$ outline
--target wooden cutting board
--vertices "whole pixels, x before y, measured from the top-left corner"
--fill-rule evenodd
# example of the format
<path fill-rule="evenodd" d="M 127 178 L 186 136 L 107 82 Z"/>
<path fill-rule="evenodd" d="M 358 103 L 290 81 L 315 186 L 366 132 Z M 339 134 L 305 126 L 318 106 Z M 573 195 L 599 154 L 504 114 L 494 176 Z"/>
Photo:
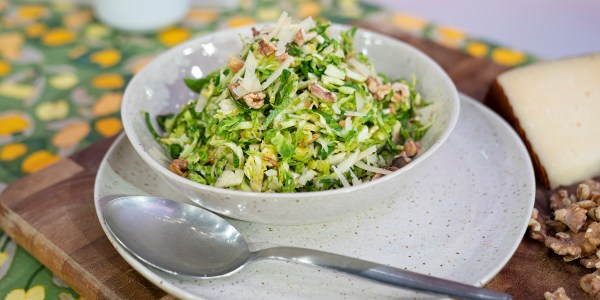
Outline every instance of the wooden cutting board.
<path fill-rule="evenodd" d="M 0 226 L 24 248 L 87 299 L 166 299 L 171 297 L 153 285 L 134 270 L 122 259 L 104 235 L 96 215 L 93 198 L 94 182 L 98 167 L 105 153 L 115 139 L 110 137 L 41 171 L 23 178 L 12 184 L 0 195 Z M 587 271 L 575 263 L 567 264 L 559 257 L 549 252 L 542 244 L 525 237 L 511 260 L 486 287 L 508 292 L 516 299 L 542 299 L 544 291 L 552 291 L 561 286 L 565 288 L 572 299 L 586 299 L 578 287 L 578 281 Z M 497 65 L 488 60 L 476 58 L 455 50 L 399 32 L 391 27 L 379 24 L 361 23 L 359 26 L 382 32 L 410 43 L 436 60 L 448 73 L 460 91 L 476 99 L 483 100 L 493 78 L 509 68 Z M 547 189 L 538 188 L 536 206 L 542 213 L 549 214 L 546 202 Z M 477 262 L 473 262 L 472 268 L 477 268 Z"/>

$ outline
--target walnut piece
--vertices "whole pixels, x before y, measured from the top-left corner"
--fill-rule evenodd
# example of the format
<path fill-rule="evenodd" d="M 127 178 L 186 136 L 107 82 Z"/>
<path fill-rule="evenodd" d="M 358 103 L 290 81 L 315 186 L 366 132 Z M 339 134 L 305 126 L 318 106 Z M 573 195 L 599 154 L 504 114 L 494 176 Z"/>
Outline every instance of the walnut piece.
<path fill-rule="evenodd" d="M 399 95 L 401 97 L 407 97 L 410 95 L 410 91 L 409 87 L 405 84 L 398 82 L 396 82 L 392 84 L 391 87 L 395 93 Z"/>
<path fill-rule="evenodd" d="M 541 231 L 541 225 L 542 223 L 537 220 L 540 216 L 539 215 L 539 211 L 535 208 L 534 209 L 533 207 L 532 214 L 529 221 L 528 226 L 530 230 L 538 232 Z"/>
<path fill-rule="evenodd" d="M 568 230 L 568 227 L 563 223 L 559 221 L 551 220 L 547 220 L 546 223 L 547 227 L 551 229 L 555 232 L 564 232 Z"/>
<path fill-rule="evenodd" d="M 572 204 L 565 208 L 559 209 L 555 211 L 555 219 L 562 222 L 569 227 L 569 229 L 576 233 L 582 228 L 587 218 L 587 210 L 581 208 L 576 204 Z"/>
<path fill-rule="evenodd" d="M 189 173 L 188 172 L 188 164 L 186 160 L 182 159 L 173 159 L 169 166 L 169 170 L 174 173 L 178 175 L 183 177 L 187 177 Z"/>
<path fill-rule="evenodd" d="M 572 204 L 570 199 L 569 198 L 568 191 L 563 189 L 562 189 L 557 192 L 551 195 L 550 200 L 550 208 L 553 210 L 564 208 L 569 205 Z"/>
<path fill-rule="evenodd" d="M 580 183 L 576 191 L 576 196 L 577 200 L 581 201 L 582 200 L 588 200 L 591 194 L 591 189 L 589 185 L 585 184 L 582 183 L 581 185 Z"/>
<path fill-rule="evenodd" d="M 581 208 L 588 210 L 592 208 L 596 208 L 598 206 L 594 201 L 590 200 L 582 200 L 576 203 L 576 205 L 577 205 Z"/>
<path fill-rule="evenodd" d="M 275 167 L 279 167 L 279 163 L 274 159 L 265 155 L 263 155 L 262 158 L 264 160 L 271 164 L 271 165 Z"/>
<path fill-rule="evenodd" d="M 390 84 L 384 84 L 386 85 L 381 85 L 379 86 L 374 94 L 376 100 L 381 101 L 391 92 L 392 92 L 392 88 L 391 88 Z"/>
<path fill-rule="evenodd" d="M 600 258 L 596 257 L 598 256 L 592 256 L 594 257 L 585 258 L 581 258 L 580 260 L 580 264 L 587 268 L 594 268 L 598 269 L 600 266 L 598 263 L 600 262 Z"/>
<path fill-rule="evenodd" d="M 337 96 L 332 92 L 327 89 L 316 83 L 311 83 L 308 88 L 310 92 L 318 98 L 325 101 L 330 102 L 336 102 L 337 100 Z"/>
<path fill-rule="evenodd" d="M 373 94 L 375 94 L 377 91 L 380 85 L 380 84 L 377 79 L 371 76 L 369 76 L 366 81 L 369 91 Z"/>
<path fill-rule="evenodd" d="M 236 88 L 240 85 L 239 82 L 234 82 L 236 83 L 232 83 L 228 84 L 228 88 L 234 99 L 236 99 L 236 100 L 241 98 L 245 95 L 241 94 L 239 94 L 236 92 Z"/>
<path fill-rule="evenodd" d="M 304 37 L 304 33 L 303 35 L 302 29 L 299 29 L 294 38 L 294 43 L 296 43 L 299 47 L 303 46 L 305 42 Z"/>
<path fill-rule="evenodd" d="M 250 93 L 242 97 L 244 101 L 250 108 L 257 109 L 261 108 L 264 104 L 264 102 L 265 94 L 261 92 L 253 92 L 255 93 Z"/>
<path fill-rule="evenodd" d="M 408 157 L 414 157 L 418 152 L 420 148 L 420 144 L 417 142 L 412 141 L 414 140 L 407 140 L 403 146 L 404 147 L 404 151 Z"/>
<path fill-rule="evenodd" d="M 557 238 L 550 236 L 546 237 L 545 244 L 548 248 L 552 249 L 556 254 L 560 255 L 579 256 L 581 253 L 581 249 L 577 243 L 577 242 L 573 240 L 569 234 L 562 232 L 556 234 Z"/>
<path fill-rule="evenodd" d="M 587 179 L 583 181 L 582 184 L 588 185 L 592 191 L 600 191 L 600 181 L 598 181 L 591 179 Z"/>
<path fill-rule="evenodd" d="M 313 133 L 315 134 L 312 134 L 309 140 L 306 140 L 302 139 L 298 142 L 298 146 L 301 147 L 306 147 L 306 146 L 311 144 L 315 142 L 320 136 L 321 135 L 317 133 Z"/>
<path fill-rule="evenodd" d="M 566 294 L 566 292 L 564 288 L 563 287 L 559 287 L 554 293 L 546 292 L 544 294 L 544 298 L 547 300 L 570 300 L 570 299 Z"/>
<path fill-rule="evenodd" d="M 581 232 L 575 233 L 571 232 L 567 232 L 571 237 L 579 246 L 581 249 L 581 255 L 582 257 L 593 256 L 597 251 L 597 250 L 596 246 L 591 243 L 587 238 L 586 240 L 585 232 Z M 571 260 L 566 260 L 569 261 Z"/>
<path fill-rule="evenodd" d="M 410 91 L 409 87 L 405 84 L 397 82 L 396 82 L 391 85 L 391 87 L 394 92 L 393 96 L 392 97 L 392 101 L 395 102 L 399 103 L 403 101 L 404 100 L 408 100 L 410 95 Z"/>
<path fill-rule="evenodd" d="M 373 176 L 372 180 L 373 179 L 377 179 L 382 177 L 386 175 L 385 174 L 377 173 Z M 383 168 L 393 172 L 397 170 L 399 170 L 399 168 L 392 166 L 391 167 L 385 168 Z"/>
<path fill-rule="evenodd" d="M 395 107 L 391 102 L 388 106 L 389 110 L 390 110 L 390 114 L 395 115 L 396 115 L 397 112 Z"/>
<path fill-rule="evenodd" d="M 592 191 L 590 196 L 590 200 L 591 200 L 595 202 L 599 205 L 600 205 L 600 191 Z"/>
<path fill-rule="evenodd" d="M 394 167 L 401 168 L 403 167 L 412 161 L 412 159 L 403 151 L 398 155 L 393 158 L 392 161 L 391 165 Z"/>
<path fill-rule="evenodd" d="M 244 65 L 244 61 L 236 57 L 232 57 L 228 63 L 228 67 L 235 73 L 237 73 Z"/>
<path fill-rule="evenodd" d="M 548 234 L 546 225 L 542 218 L 539 214 L 538 210 L 535 207 L 532 212 L 532 215 L 529 221 L 528 226 L 531 239 L 532 238 L 537 241 L 544 242 L 546 237 Z"/>
<path fill-rule="evenodd" d="M 275 45 L 264 39 L 261 39 L 258 43 L 258 52 L 265 56 L 268 56 L 274 53 L 277 49 Z"/>
<path fill-rule="evenodd" d="M 579 283 L 582 290 L 587 293 L 591 295 L 594 299 L 598 299 L 600 295 L 600 276 L 597 270 L 596 272 L 589 274 L 585 275 L 580 279 Z"/>
<path fill-rule="evenodd" d="M 596 207 L 588 210 L 588 214 L 587 214 L 589 219 L 596 221 L 600 221 L 600 207 Z"/>
<path fill-rule="evenodd" d="M 276 56 L 277 60 L 281 63 L 283 63 L 286 59 L 287 61 L 288 56 L 289 56 L 287 52 L 284 52 L 283 54 Z"/>
<path fill-rule="evenodd" d="M 599 245 L 600 245 L 600 223 L 596 222 L 593 222 L 588 225 L 587 231 L 586 229 L 585 234 L 585 238 L 588 242 L 594 246 L 594 248 Z"/>

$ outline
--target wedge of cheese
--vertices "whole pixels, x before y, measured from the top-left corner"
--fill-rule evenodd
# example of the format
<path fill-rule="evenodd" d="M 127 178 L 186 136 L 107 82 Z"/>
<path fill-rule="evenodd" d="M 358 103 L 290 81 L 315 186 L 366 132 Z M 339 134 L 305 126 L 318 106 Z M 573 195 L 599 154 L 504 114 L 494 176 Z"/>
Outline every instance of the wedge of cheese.
<path fill-rule="evenodd" d="M 600 175 L 600 53 L 554 61 L 538 63 L 507 71 L 498 76 L 487 96 L 486 103 L 502 115 L 517 131 L 525 142 L 532 158 L 538 180 L 548 187 L 553 188 L 562 185 L 569 185 L 582 180 Z"/>

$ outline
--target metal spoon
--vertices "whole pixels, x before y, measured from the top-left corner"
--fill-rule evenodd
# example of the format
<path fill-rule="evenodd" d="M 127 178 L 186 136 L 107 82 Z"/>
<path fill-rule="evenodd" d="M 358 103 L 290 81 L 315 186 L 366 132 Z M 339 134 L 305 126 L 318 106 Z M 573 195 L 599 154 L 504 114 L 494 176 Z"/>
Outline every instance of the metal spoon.
<path fill-rule="evenodd" d="M 290 247 L 274 247 L 252 252 L 241 234 L 224 219 L 202 208 L 158 197 L 132 196 L 113 199 L 104 208 L 104 219 L 107 227 L 119 243 L 133 255 L 142 261 L 160 270 L 177 275 L 207 278 L 227 276 L 239 270 L 248 263 L 267 258 L 289 261 L 328 268 L 402 288 L 464 299 L 513 299 L 508 294 L 429 276 L 346 256 L 310 249 Z"/>

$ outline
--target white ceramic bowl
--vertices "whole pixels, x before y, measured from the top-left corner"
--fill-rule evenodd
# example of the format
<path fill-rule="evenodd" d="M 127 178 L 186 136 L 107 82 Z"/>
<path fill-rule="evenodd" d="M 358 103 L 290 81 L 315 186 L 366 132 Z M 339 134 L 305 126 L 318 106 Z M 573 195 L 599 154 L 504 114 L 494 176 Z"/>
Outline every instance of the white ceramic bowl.
<path fill-rule="evenodd" d="M 291 193 L 260 193 L 229 190 L 200 184 L 174 174 L 168 170 L 170 160 L 159 144 L 154 140 L 146 125 L 142 111 L 148 112 L 154 122 L 157 115 L 179 111 L 180 106 L 196 96 L 183 84 L 183 78 L 202 76 L 227 64 L 230 55 L 239 51 L 242 45 L 238 35 L 248 36 L 252 33 L 248 27 L 220 31 L 191 40 L 161 54 L 135 76 L 128 85 L 122 101 L 122 120 L 127 136 L 142 159 L 170 185 L 199 205 L 217 213 L 237 219 L 254 222 L 278 224 L 306 224 L 322 222 L 335 219 L 347 214 L 362 211 L 400 193 L 412 180 L 411 175 L 416 168 L 420 168 L 439 148 L 446 141 L 456 124 L 459 112 L 459 98 L 456 88 L 448 76 L 432 59 L 413 47 L 398 40 L 365 30 L 359 29 L 355 37 L 355 48 L 367 55 L 375 65 L 376 70 L 393 78 L 411 78 L 414 74 L 418 79 L 418 89 L 425 100 L 432 103 L 424 112 L 426 118 L 434 115 L 436 120 L 421 141 L 424 150 L 410 164 L 392 174 L 357 186 L 317 192 Z M 332 25 L 332 35 L 336 36 L 348 26 Z"/>

